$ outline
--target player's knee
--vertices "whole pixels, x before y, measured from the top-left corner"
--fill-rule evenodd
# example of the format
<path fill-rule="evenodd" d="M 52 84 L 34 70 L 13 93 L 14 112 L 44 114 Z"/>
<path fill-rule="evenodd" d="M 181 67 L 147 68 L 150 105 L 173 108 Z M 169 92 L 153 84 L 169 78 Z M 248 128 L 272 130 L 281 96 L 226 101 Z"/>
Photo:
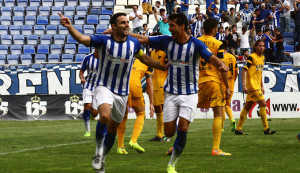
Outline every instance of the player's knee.
<path fill-rule="evenodd" d="M 110 115 L 105 113 L 100 113 L 100 122 L 106 124 L 107 124 L 110 119 Z"/>
<path fill-rule="evenodd" d="M 175 129 L 174 131 L 168 130 L 165 129 L 165 136 L 169 138 L 173 137 L 175 133 Z"/>

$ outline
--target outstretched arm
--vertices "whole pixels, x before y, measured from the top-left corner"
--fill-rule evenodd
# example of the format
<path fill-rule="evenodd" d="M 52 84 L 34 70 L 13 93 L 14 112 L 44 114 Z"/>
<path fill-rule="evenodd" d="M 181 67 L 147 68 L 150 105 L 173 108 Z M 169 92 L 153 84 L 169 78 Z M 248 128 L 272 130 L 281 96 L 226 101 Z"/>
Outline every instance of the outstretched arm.
<path fill-rule="evenodd" d="M 143 64 L 145 64 L 150 67 L 153 68 L 165 71 L 166 70 L 168 69 L 169 65 L 170 64 L 162 65 L 161 65 L 155 62 L 152 58 L 145 54 L 141 51 L 136 55 L 135 56 L 136 58 L 140 60 Z"/>
<path fill-rule="evenodd" d="M 134 33 L 129 33 L 129 35 L 137 39 L 138 39 L 138 41 L 142 44 L 149 44 L 149 37 L 147 36 L 142 35 Z"/>

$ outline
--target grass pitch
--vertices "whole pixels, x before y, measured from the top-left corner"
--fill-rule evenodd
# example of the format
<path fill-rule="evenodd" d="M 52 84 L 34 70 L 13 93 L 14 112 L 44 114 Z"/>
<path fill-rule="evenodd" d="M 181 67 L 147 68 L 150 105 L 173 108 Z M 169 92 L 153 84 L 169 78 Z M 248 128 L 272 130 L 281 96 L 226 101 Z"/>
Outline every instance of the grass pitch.
<path fill-rule="evenodd" d="M 229 120 L 226 118 L 225 127 L 225 131 L 222 135 L 221 147 L 224 151 L 232 153 L 232 156 L 214 156 L 210 155 L 212 144 L 212 126 L 213 120 L 195 120 L 190 126 L 187 139 L 187 144 L 183 153 L 176 166 L 176 170 L 180 173 L 223 172 L 300 172 L 300 168 L 299 164 L 300 158 L 299 154 L 300 142 L 296 139 L 297 133 L 300 133 L 300 119 L 273 119 L 268 123 L 272 129 L 277 130 L 277 134 L 270 136 L 263 135 L 263 128 L 260 119 L 249 119 L 245 121 L 244 130 L 250 134 L 246 136 L 236 136 L 230 129 Z M 71 121 L 1 121 L 0 124 L 0 173 L 18 173 L 49 172 L 53 173 L 60 172 L 81 172 L 83 173 L 94 172 L 91 166 L 92 158 L 94 154 L 95 146 L 95 142 L 94 137 L 95 133 L 96 121 L 92 121 L 91 125 L 93 137 L 88 138 L 84 138 L 84 126 L 82 121 Z M 138 142 L 147 152 L 140 154 L 129 148 L 128 144 L 132 131 L 134 120 L 128 120 L 125 141 L 126 148 L 129 153 L 128 155 L 116 155 L 117 141 L 106 159 L 106 173 L 162 173 L 166 172 L 167 163 L 169 162 L 169 156 L 163 155 L 173 144 L 175 137 L 172 138 L 171 142 L 149 142 L 148 140 L 155 136 L 156 130 L 156 120 L 145 120 L 144 129 Z"/>

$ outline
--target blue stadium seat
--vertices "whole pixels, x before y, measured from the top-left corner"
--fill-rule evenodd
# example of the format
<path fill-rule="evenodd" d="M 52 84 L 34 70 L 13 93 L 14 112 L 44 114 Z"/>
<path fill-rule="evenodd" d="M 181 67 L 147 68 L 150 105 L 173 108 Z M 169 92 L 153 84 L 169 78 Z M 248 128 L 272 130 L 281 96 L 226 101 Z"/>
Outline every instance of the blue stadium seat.
<path fill-rule="evenodd" d="M 67 44 L 78 44 L 78 42 L 70 35 L 68 35 L 67 38 Z"/>
<path fill-rule="evenodd" d="M 86 6 L 77 6 L 76 9 L 76 15 L 87 15 L 87 12 L 88 10 Z"/>
<path fill-rule="evenodd" d="M 78 53 L 81 54 L 89 54 L 90 52 L 90 48 L 85 46 L 86 45 L 80 44 L 78 46 Z"/>
<path fill-rule="evenodd" d="M 36 35 L 28 35 L 27 40 L 27 44 L 32 45 L 37 45 L 38 43 L 38 36 Z"/>
<path fill-rule="evenodd" d="M 55 35 L 57 32 L 57 25 L 47 25 L 46 28 L 46 34 L 51 35 Z"/>
<path fill-rule="evenodd" d="M 39 15 L 45 16 L 49 16 L 50 14 L 50 7 L 48 6 L 40 6 L 39 9 Z"/>
<path fill-rule="evenodd" d="M 49 54 L 49 45 L 38 45 L 37 49 L 37 53 L 40 54 Z"/>
<path fill-rule="evenodd" d="M 73 55 L 71 54 L 62 54 L 62 62 L 73 62 Z"/>
<path fill-rule="evenodd" d="M 100 15 L 99 18 L 100 24 L 105 25 L 109 25 L 110 23 L 110 16 L 108 15 Z"/>
<path fill-rule="evenodd" d="M 63 14 L 63 7 L 57 7 L 53 6 L 51 10 L 52 10 L 52 13 L 50 14 L 55 15 L 59 15 L 56 13 L 60 12 L 59 13 Z"/>
<path fill-rule="evenodd" d="M 52 15 L 50 16 L 50 20 L 49 24 L 52 25 L 59 25 L 60 23 L 60 16 L 56 15 Z"/>
<path fill-rule="evenodd" d="M 30 0 L 30 6 L 40 7 L 39 6 L 41 5 L 41 1 L 39 0 Z"/>
<path fill-rule="evenodd" d="M 13 35 L 20 35 L 21 33 L 21 26 L 19 25 L 10 25 L 9 30 L 10 30 L 10 34 Z"/>
<path fill-rule="evenodd" d="M 76 54 L 76 45 L 74 44 L 65 44 L 64 53 L 67 54 Z"/>
<path fill-rule="evenodd" d="M 37 7 L 35 6 L 28 6 L 26 9 L 26 15 L 29 16 L 37 16 Z"/>
<path fill-rule="evenodd" d="M 87 18 L 87 24 L 89 25 L 96 24 L 100 23 L 99 22 L 98 18 L 99 19 L 98 15 L 88 15 Z"/>
<path fill-rule="evenodd" d="M 24 16 L 24 7 L 19 6 L 21 7 L 15 6 L 14 9 L 14 16 Z"/>
<path fill-rule="evenodd" d="M 91 35 L 95 33 L 95 29 L 94 25 L 84 25 L 83 28 L 83 33 L 86 34 L 90 34 Z"/>
<path fill-rule="evenodd" d="M 79 0 L 79 6 L 86 6 L 86 7 L 90 5 L 90 0 Z"/>
<path fill-rule="evenodd" d="M 68 29 L 65 27 L 61 25 L 59 25 L 58 29 L 58 33 L 61 35 L 65 35 L 69 34 Z"/>
<path fill-rule="evenodd" d="M 56 54 L 50 54 L 48 57 L 48 62 L 52 63 L 56 63 L 60 62 L 60 55 Z"/>
<path fill-rule="evenodd" d="M 30 25 L 24 25 L 21 27 L 22 33 L 22 35 L 32 35 L 32 26 Z"/>
<path fill-rule="evenodd" d="M 0 55 L 0 64 L 2 65 L 6 64 L 6 55 Z"/>
<path fill-rule="evenodd" d="M 15 55 L 19 55 L 22 54 L 22 46 L 20 45 L 11 45 L 10 48 L 11 54 Z"/>
<path fill-rule="evenodd" d="M 293 44 L 294 42 L 294 33 L 289 32 L 285 32 L 283 33 L 284 41 L 285 42 L 288 44 Z"/>
<path fill-rule="evenodd" d="M 22 64 L 28 64 L 26 65 L 32 64 L 32 55 L 28 54 L 24 54 L 20 56 L 21 65 Z"/>
<path fill-rule="evenodd" d="M 28 0 L 17 0 L 17 6 L 22 7 L 27 7 L 28 5 Z"/>
<path fill-rule="evenodd" d="M 115 3 L 115 1 L 113 0 L 105 0 L 104 2 L 104 6 L 107 8 L 113 8 Z"/>
<path fill-rule="evenodd" d="M 74 24 L 77 25 L 84 25 L 86 20 L 86 16 L 80 15 L 75 15 L 74 18 Z"/>
<path fill-rule="evenodd" d="M 7 7 L 14 7 L 15 5 L 15 1 L 13 0 L 4 0 L 4 5 Z"/>
<path fill-rule="evenodd" d="M 94 8 L 90 9 L 90 15 L 101 15 L 101 9 L 99 8 Z"/>
<path fill-rule="evenodd" d="M 42 6 L 46 6 L 50 7 L 53 6 L 53 0 L 42 0 Z"/>
<path fill-rule="evenodd" d="M 60 44 L 53 44 L 50 46 L 50 50 L 51 54 L 62 54 L 62 45 Z"/>
<path fill-rule="evenodd" d="M 49 45 L 52 43 L 52 39 L 51 35 L 41 35 L 40 40 L 40 44 L 44 44 Z"/>
<path fill-rule="evenodd" d="M 25 16 L 25 25 L 35 25 L 36 23 L 36 16 Z"/>
<path fill-rule="evenodd" d="M 6 45 L 0 45 L 0 54 L 2 54 L 7 55 L 8 53 L 8 46 Z"/>
<path fill-rule="evenodd" d="M 10 64 L 19 64 L 19 56 L 17 55 L 7 55 L 7 63 Z"/>
<path fill-rule="evenodd" d="M 82 62 L 84 58 L 86 55 L 84 54 L 76 54 L 75 57 L 75 62 Z"/>
<path fill-rule="evenodd" d="M 13 25 L 24 25 L 24 16 L 13 16 Z"/>
<path fill-rule="evenodd" d="M 295 29 L 295 23 L 290 23 L 290 32 L 293 33 L 294 33 Z"/>
<path fill-rule="evenodd" d="M 73 25 L 73 27 L 79 31 L 81 33 L 83 33 L 83 29 L 82 26 L 84 25 Z"/>
<path fill-rule="evenodd" d="M 34 34 L 37 35 L 41 35 L 45 34 L 45 26 L 43 25 L 35 25 L 34 28 Z"/>
<path fill-rule="evenodd" d="M 24 45 L 25 43 L 25 39 L 24 35 L 14 35 L 13 38 L 13 43 L 16 45 Z"/>
<path fill-rule="evenodd" d="M 54 6 L 59 7 L 64 7 L 65 5 L 65 0 L 54 0 Z"/>
<path fill-rule="evenodd" d="M 12 36 L 10 35 L 2 35 L 1 38 L 1 44 L 6 45 L 11 45 L 12 43 Z"/>
<path fill-rule="evenodd" d="M 35 49 L 33 45 L 24 45 L 23 49 L 25 50 L 23 50 L 24 54 L 35 54 Z"/>
<path fill-rule="evenodd" d="M 48 25 L 49 21 L 48 23 L 48 16 L 37 16 L 37 24 L 40 25 Z"/>
<path fill-rule="evenodd" d="M 74 6 L 74 7 L 78 6 L 78 0 L 67 0 L 67 6 Z"/>
<path fill-rule="evenodd" d="M 0 18 L 1 22 L 1 25 L 11 25 L 11 16 L 3 16 L 3 14 Z"/>
<path fill-rule="evenodd" d="M 54 44 L 65 44 L 65 35 L 55 35 L 54 38 Z"/>
<path fill-rule="evenodd" d="M 2 16 L 12 16 L 12 11 L 11 7 L 3 7 L 2 6 L 1 11 Z"/>
<path fill-rule="evenodd" d="M 44 54 L 36 54 L 35 57 L 35 63 L 40 63 L 47 62 L 46 59 L 46 55 Z M 40 66 L 35 66 L 38 67 Z"/>
<path fill-rule="evenodd" d="M 0 0 L 0 5 L 1 7 L 4 6 L 3 0 Z"/>
<path fill-rule="evenodd" d="M 104 7 L 101 8 L 102 14 L 107 15 L 112 15 L 114 13 L 110 10 L 108 10 Z"/>
<path fill-rule="evenodd" d="M 284 51 L 289 52 L 294 52 L 294 46 L 289 45 L 285 42 L 283 42 L 284 50 Z"/>
<path fill-rule="evenodd" d="M 102 34 L 107 28 L 108 30 L 108 25 L 103 25 L 99 24 L 98 26 L 97 24 L 96 30 L 96 34 Z"/>
<path fill-rule="evenodd" d="M 104 4 L 102 4 L 102 0 L 92 0 L 92 7 L 100 7 Z"/>
<path fill-rule="evenodd" d="M 65 6 L 64 9 L 64 15 L 75 15 L 75 7 L 73 6 Z"/>
<path fill-rule="evenodd" d="M 6 25 L 0 25 L 0 35 L 7 35 L 8 33 L 8 26 Z"/>
<path fill-rule="evenodd" d="M 72 15 L 64 15 L 64 16 L 69 18 L 70 19 L 72 24 L 74 24 L 73 20 L 74 22 L 74 16 Z"/>

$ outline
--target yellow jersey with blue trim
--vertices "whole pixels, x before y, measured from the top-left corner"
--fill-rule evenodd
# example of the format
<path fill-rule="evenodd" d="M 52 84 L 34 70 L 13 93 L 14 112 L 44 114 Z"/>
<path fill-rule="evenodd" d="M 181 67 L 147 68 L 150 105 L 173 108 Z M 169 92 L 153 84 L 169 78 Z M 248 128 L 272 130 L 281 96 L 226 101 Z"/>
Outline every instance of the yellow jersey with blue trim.
<path fill-rule="evenodd" d="M 153 90 L 163 90 L 165 79 L 167 78 L 168 72 L 167 70 L 165 71 L 160 70 L 156 69 L 154 69 L 153 78 Z M 168 61 L 166 57 L 166 53 L 163 51 L 159 50 L 155 50 L 151 52 L 151 58 L 156 62 L 161 65 L 163 65 L 167 64 L 167 60 Z"/>
<path fill-rule="evenodd" d="M 247 59 L 245 64 L 243 68 L 247 69 L 246 82 L 246 86 L 249 91 L 252 91 L 261 89 L 262 74 L 263 70 L 264 62 L 265 58 L 264 55 L 259 56 L 258 54 L 254 53 L 252 53 Z"/>

